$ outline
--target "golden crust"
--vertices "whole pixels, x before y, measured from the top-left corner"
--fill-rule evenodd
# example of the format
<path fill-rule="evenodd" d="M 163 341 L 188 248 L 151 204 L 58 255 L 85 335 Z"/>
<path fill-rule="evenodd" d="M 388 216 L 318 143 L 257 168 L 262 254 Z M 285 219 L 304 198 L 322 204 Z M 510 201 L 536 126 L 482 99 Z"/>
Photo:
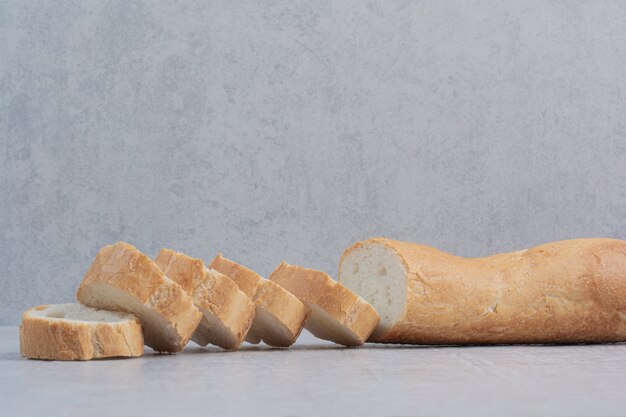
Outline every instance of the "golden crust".
<path fill-rule="evenodd" d="M 169 249 L 162 249 L 156 259 L 156 263 L 168 277 L 178 283 L 193 299 L 196 306 L 202 311 L 205 316 L 210 315 L 212 319 L 217 319 L 230 334 L 230 337 L 226 340 L 218 334 L 214 334 L 209 320 L 202 320 L 193 340 L 200 344 L 212 343 L 228 350 L 238 349 L 243 342 L 253 321 L 255 310 L 255 305 L 238 287 L 230 278 L 216 271 L 208 271 L 203 261 Z"/>
<path fill-rule="evenodd" d="M 111 307 L 95 299 L 86 296 L 88 286 L 95 284 L 107 284 L 128 294 L 145 307 L 155 312 L 166 321 L 170 329 L 176 332 L 176 341 L 172 343 L 161 338 L 157 335 L 152 335 L 146 332 L 146 326 L 144 326 L 144 337 L 147 345 L 158 351 L 169 352 L 176 352 L 182 350 L 193 334 L 202 318 L 202 314 L 194 305 L 192 298 L 177 284 L 168 278 L 150 258 L 128 243 L 118 242 L 113 245 L 108 245 L 102 248 L 83 279 L 77 293 L 77 299 L 83 304 L 93 307 L 106 309 Z"/>
<path fill-rule="evenodd" d="M 248 268 L 226 258 L 219 252 L 212 261 L 209 267 L 229 277 L 236 283 L 240 290 L 244 292 L 249 298 L 254 299 L 263 279 L 260 275 Z"/>
<path fill-rule="evenodd" d="M 54 360 L 87 360 L 99 358 L 118 357 L 137 357 L 142 355 L 144 343 L 140 323 L 136 318 L 114 323 L 100 322 L 84 322 L 44 317 L 32 317 L 31 312 L 48 308 L 48 304 L 27 309 L 23 314 L 20 329 L 20 355 L 33 359 Z"/>
<path fill-rule="evenodd" d="M 363 299 L 340 284 L 324 272 L 293 265 L 283 262 L 272 273 L 268 279 L 278 284 L 293 294 L 306 304 L 312 304 L 322 309 L 348 331 L 353 333 L 355 341 L 346 345 L 362 345 L 377 326 L 379 321 L 379 316 L 373 307 Z M 304 324 L 306 328 L 315 334 L 315 330 Z M 339 343 L 346 344 L 345 340 L 334 340 Z M 317 335 L 316 336 L 326 338 L 326 336 Z"/>
<path fill-rule="evenodd" d="M 272 346 L 286 347 L 293 344 L 302 331 L 306 319 L 309 313 L 307 308 L 293 295 L 275 283 L 264 278 L 248 268 L 230 260 L 219 254 L 211 262 L 210 267 L 231 278 L 247 296 L 251 298 L 256 307 L 274 318 L 278 325 L 282 326 L 282 333 L 286 336 L 278 338 L 274 335 L 268 335 L 259 330 L 260 326 L 260 317 L 255 317 L 248 340 L 252 343 L 258 343 L 260 338 L 266 343 Z"/>
<path fill-rule="evenodd" d="M 578 239 L 549 243 L 525 250 L 479 258 L 461 258 L 428 246 L 382 238 L 373 238 L 353 245 L 342 254 L 342 261 L 355 249 L 368 244 L 383 244 L 395 252 L 404 264 L 407 276 L 407 295 L 404 316 L 373 341 L 395 343 L 450 344 L 622 342 L 626 340 L 626 242 L 612 239 Z"/>

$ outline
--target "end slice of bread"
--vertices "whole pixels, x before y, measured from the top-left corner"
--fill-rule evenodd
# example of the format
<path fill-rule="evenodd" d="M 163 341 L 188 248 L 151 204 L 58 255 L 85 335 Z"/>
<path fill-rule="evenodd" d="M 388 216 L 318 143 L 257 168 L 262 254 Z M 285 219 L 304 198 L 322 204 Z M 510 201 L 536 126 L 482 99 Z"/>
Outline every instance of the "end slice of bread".
<path fill-rule="evenodd" d="M 196 306 L 204 316 L 192 337 L 193 341 L 203 346 L 210 343 L 227 350 L 237 350 L 243 342 L 253 321 L 255 313 L 255 304 L 238 287 L 231 279 L 215 270 L 207 269 L 203 261 L 169 249 L 162 249 L 155 260 L 157 264 L 169 278 L 178 283 L 193 299 Z"/>
<path fill-rule="evenodd" d="M 88 360 L 97 358 L 120 357 L 137 357 L 143 355 L 144 345 L 141 326 L 136 317 L 130 314 L 93 309 L 76 303 L 67 304 L 42 305 L 28 309 L 23 314 L 20 329 L 20 351 L 22 356 L 33 359 L 54 360 Z"/>
<path fill-rule="evenodd" d="M 251 343 L 258 343 L 262 341 L 271 346 L 280 347 L 287 347 L 293 344 L 300 334 L 309 313 L 307 308 L 292 294 L 280 286 L 262 277 L 253 271 L 218 254 L 211 263 L 210 267 L 231 278 L 247 296 L 251 298 L 256 307 L 256 314 L 246 340 Z"/>
<path fill-rule="evenodd" d="M 334 280 L 324 272 L 293 265 L 284 262 L 269 276 L 270 280 L 280 285 L 296 296 L 312 311 L 304 327 L 317 337 L 347 346 L 359 346 L 364 343 L 379 323 L 379 316 L 374 308 L 363 299 Z"/>
<path fill-rule="evenodd" d="M 102 248 L 86 274 L 77 292 L 77 300 L 87 306 L 109 310 L 129 312 L 137 316 L 142 325 L 145 343 L 156 351 L 163 352 L 177 352 L 182 350 L 195 331 L 203 315 L 195 306 L 191 297 L 176 283 L 168 278 L 150 258 L 128 243 L 120 242 L 108 245 Z"/>

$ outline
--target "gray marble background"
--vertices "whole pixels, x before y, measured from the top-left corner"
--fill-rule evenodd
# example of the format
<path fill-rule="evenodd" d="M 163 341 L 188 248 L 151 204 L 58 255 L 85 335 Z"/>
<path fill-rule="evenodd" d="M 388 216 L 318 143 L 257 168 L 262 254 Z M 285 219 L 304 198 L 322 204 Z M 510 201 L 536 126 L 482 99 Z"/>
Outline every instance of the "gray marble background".
<path fill-rule="evenodd" d="M 63 1 L 0 1 L 0 324 L 18 324 L 20 311 L 33 304 L 73 300 L 75 288 L 101 245 L 125 239 L 153 256 L 163 245 L 209 259 L 219 250 L 266 275 L 282 260 L 335 272 L 341 250 L 357 239 L 380 235 L 430 244 L 462 255 L 479 256 L 566 238 L 597 236 L 626 238 L 626 8 L 625 2 L 461 1 L 239 2 Z"/>

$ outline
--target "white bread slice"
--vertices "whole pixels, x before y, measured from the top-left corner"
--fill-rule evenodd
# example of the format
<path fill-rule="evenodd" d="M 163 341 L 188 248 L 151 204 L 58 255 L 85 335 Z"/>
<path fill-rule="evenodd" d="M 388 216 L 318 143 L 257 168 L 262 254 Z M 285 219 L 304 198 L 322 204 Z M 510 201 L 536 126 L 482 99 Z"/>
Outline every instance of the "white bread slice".
<path fill-rule="evenodd" d="M 162 249 L 156 259 L 156 263 L 168 277 L 178 283 L 192 297 L 196 306 L 203 313 L 204 317 L 192 337 L 193 341 L 203 346 L 210 343 L 227 350 L 235 350 L 239 348 L 244 340 L 252 323 L 255 312 L 254 304 L 238 287 L 230 278 L 214 270 L 206 268 L 203 261 L 169 249 Z"/>
<path fill-rule="evenodd" d="M 270 346 L 285 347 L 292 345 L 300 334 L 308 314 L 308 309 L 293 295 L 278 285 L 262 277 L 253 271 L 218 254 L 211 263 L 210 267 L 230 277 L 249 298 L 256 304 L 256 314 L 246 340 L 251 343 L 260 343 L 261 340 Z"/>
<path fill-rule="evenodd" d="M 203 316 L 201 312 L 194 306 L 192 298 L 177 284 L 168 278 L 150 258 L 128 243 L 118 242 L 113 245 L 108 245 L 102 248 L 86 274 L 77 292 L 77 300 L 85 305 L 96 308 L 133 313 L 138 317 L 143 328 L 145 343 L 157 352 L 177 352 L 182 350 L 193 334 Z"/>
<path fill-rule="evenodd" d="M 20 329 L 20 349 L 21 355 L 32 359 L 55 360 L 88 360 L 97 358 L 120 357 L 137 357 L 143 354 L 143 339 L 141 326 L 136 317 L 130 314 L 93 309 L 76 303 L 67 304 L 42 305 L 28 309 L 23 314 Z"/>
<path fill-rule="evenodd" d="M 347 346 L 359 346 L 363 344 L 378 325 L 379 317 L 375 309 L 363 299 L 334 280 L 324 272 L 293 265 L 283 262 L 278 267 L 270 276 L 270 280 L 280 285 L 296 296 L 312 311 L 305 324 L 305 328 L 317 337 Z"/>

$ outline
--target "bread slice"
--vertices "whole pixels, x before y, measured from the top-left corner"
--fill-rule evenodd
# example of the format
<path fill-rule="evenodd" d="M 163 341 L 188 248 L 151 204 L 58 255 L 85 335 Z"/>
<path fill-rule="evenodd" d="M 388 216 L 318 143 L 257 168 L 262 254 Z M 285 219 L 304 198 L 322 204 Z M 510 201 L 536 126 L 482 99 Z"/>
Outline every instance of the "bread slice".
<path fill-rule="evenodd" d="M 214 270 L 206 268 L 203 261 L 169 249 L 162 249 L 155 260 L 157 264 L 169 278 L 178 283 L 192 297 L 197 308 L 203 313 L 204 317 L 192 337 L 193 341 L 203 346 L 210 343 L 227 350 L 237 350 L 243 342 L 252 323 L 255 312 L 254 304 L 238 287 L 230 278 Z"/>
<path fill-rule="evenodd" d="M 339 281 L 372 303 L 381 316 L 380 324 L 369 341 L 389 343 L 442 344 L 578 343 L 617 342 L 626 341 L 626 241 L 611 239 L 577 239 L 548 243 L 528 249 L 479 258 L 463 258 L 425 245 L 382 238 L 372 238 L 354 244 L 343 253 L 339 267 Z"/>
<path fill-rule="evenodd" d="M 120 357 L 137 357 L 143 354 L 143 339 L 141 326 L 136 317 L 130 314 L 93 309 L 76 303 L 67 304 L 42 305 L 28 309 L 23 314 L 20 329 L 20 349 L 21 355 L 32 359 L 55 360 L 88 360 L 97 358 Z"/>
<path fill-rule="evenodd" d="M 256 307 L 256 314 L 246 340 L 251 343 L 258 343 L 262 341 L 271 346 L 280 347 L 287 347 L 293 344 L 300 334 L 308 314 L 307 308 L 293 295 L 278 285 L 262 277 L 253 271 L 218 254 L 211 263 L 210 267 L 230 277 L 247 296 L 251 298 Z"/>
<path fill-rule="evenodd" d="M 347 346 L 359 346 L 363 344 L 378 325 L 379 317 L 375 309 L 363 299 L 338 283 L 324 272 L 293 265 L 284 262 L 269 276 L 270 280 L 282 286 L 301 300 L 312 311 L 305 324 L 305 328 L 317 337 Z"/>
<path fill-rule="evenodd" d="M 179 285 L 168 278 L 150 258 L 128 243 L 120 242 L 113 244 L 102 248 L 86 274 L 77 292 L 77 300 L 87 306 L 108 310 L 123 311 L 135 314 L 139 319 L 143 328 L 145 343 L 156 351 L 163 352 L 177 352 L 182 350 L 195 331 L 202 317 L 202 313 L 195 307 L 192 299 Z"/>

